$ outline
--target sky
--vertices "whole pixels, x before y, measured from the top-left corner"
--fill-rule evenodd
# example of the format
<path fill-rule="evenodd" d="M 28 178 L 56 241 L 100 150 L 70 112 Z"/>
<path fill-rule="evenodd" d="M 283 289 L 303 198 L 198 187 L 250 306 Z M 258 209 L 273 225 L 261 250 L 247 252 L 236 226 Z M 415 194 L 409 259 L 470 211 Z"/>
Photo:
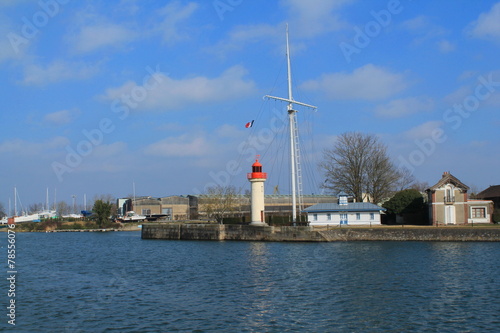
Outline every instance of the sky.
<path fill-rule="evenodd" d="M 388 0 L 282 0 L 278 1 L 218 0 L 198 1 L 112 0 L 108 1 L 42 0 L 0 0 L 0 125 L 0 201 L 6 208 L 16 187 L 23 205 L 45 202 L 48 188 L 50 201 L 80 201 L 103 194 L 121 197 L 131 195 L 161 197 L 171 195 L 202 194 L 212 185 L 234 186 L 243 192 L 250 189 L 246 174 L 258 154 L 268 178 L 265 193 L 289 194 L 286 103 L 262 98 L 265 94 L 287 98 L 286 23 L 289 27 L 294 100 L 317 106 L 317 110 L 297 106 L 304 194 L 319 194 L 324 177 L 319 166 L 324 150 L 332 147 L 338 134 L 354 131 L 376 135 L 386 146 L 395 165 L 409 169 L 418 181 L 434 185 L 446 170 L 478 191 L 500 182 L 500 116 L 500 1 L 475 0 Z M 245 129 L 245 124 L 254 120 L 253 126 Z"/>

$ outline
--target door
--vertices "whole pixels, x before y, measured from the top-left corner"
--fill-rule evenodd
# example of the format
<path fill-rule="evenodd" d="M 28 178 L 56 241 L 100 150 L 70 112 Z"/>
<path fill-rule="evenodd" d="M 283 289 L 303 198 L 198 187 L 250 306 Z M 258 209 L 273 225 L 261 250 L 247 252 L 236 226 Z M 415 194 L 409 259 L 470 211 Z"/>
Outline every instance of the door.
<path fill-rule="evenodd" d="M 450 205 L 451 206 L 445 206 L 445 223 L 448 224 L 456 224 L 455 211 L 455 207 Z"/>
<path fill-rule="evenodd" d="M 344 213 L 341 213 L 340 216 L 340 224 L 343 225 L 343 224 L 346 225 L 348 224 L 348 214 Z"/>

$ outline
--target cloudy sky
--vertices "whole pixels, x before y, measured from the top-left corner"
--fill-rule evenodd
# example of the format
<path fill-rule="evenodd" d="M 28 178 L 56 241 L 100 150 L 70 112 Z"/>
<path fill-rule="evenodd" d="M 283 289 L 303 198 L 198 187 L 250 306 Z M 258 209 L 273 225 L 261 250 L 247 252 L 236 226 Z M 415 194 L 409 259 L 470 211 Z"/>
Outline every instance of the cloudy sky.
<path fill-rule="evenodd" d="M 481 189 L 500 182 L 500 116 L 500 1 L 483 0 L 401 1 L 321 0 L 260 0 L 168 1 L 142 0 L 82 1 L 56 0 L 26 1 L 0 0 L 0 78 L 1 82 L 0 145 L 0 200 L 6 208 L 15 186 L 24 205 L 45 201 L 46 189 L 59 200 L 71 201 L 71 195 L 92 197 L 97 194 L 130 195 L 135 183 L 136 195 L 160 196 L 203 193 L 208 186 L 218 184 L 247 189 L 246 173 L 258 153 L 270 178 L 266 184 L 269 193 L 277 186 L 281 194 L 288 194 L 286 104 L 262 99 L 265 94 L 286 97 L 285 24 L 289 23 L 295 100 L 318 106 L 316 111 L 298 106 L 305 194 L 320 193 L 319 185 L 325 179 L 317 167 L 324 149 L 330 147 L 340 133 L 352 131 L 375 134 L 386 144 L 395 164 L 409 168 L 419 181 L 435 184 L 447 170 L 467 184 Z M 244 128 L 247 122 L 254 120 L 253 128 Z"/>

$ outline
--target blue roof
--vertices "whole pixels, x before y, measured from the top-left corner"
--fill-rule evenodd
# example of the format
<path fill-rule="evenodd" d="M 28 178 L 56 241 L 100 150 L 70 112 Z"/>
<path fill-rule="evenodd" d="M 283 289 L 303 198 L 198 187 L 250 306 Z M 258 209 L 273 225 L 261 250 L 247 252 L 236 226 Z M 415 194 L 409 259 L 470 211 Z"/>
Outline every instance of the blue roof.
<path fill-rule="evenodd" d="M 372 203 L 349 203 L 346 205 L 340 205 L 337 203 L 321 203 L 309 207 L 303 210 L 303 212 L 337 212 L 341 211 L 356 212 L 365 212 L 385 211 L 386 209 Z"/>

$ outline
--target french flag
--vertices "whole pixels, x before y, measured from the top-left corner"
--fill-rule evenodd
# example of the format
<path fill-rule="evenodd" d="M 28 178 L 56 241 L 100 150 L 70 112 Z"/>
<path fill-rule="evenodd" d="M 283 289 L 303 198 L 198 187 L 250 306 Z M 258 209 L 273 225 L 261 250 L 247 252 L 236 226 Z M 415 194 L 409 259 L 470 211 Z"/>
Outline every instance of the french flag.
<path fill-rule="evenodd" d="M 245 128 L 251 128 L 253 126 L 254 120 L 253 120 L 250 122 L 246 123 Z"/>

